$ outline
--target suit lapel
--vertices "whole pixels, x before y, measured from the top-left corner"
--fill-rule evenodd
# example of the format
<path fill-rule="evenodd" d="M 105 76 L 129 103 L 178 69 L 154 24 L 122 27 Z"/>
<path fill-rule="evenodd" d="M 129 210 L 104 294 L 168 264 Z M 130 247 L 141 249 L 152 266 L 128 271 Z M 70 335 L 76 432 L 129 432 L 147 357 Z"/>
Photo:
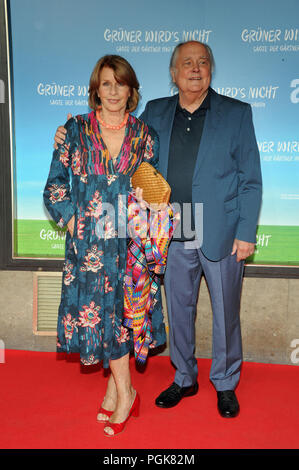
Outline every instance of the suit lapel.
<path fill-rule="evenodd" d="M 178 95 L 169 98 L 169 102 L 165 112 L 164 112 L 160 122 L 160 130 L 159 134 L 160 140 L 159 163 L 159 170 L 166 179 L 167 177 L 168 166 L 169 154 L 169 150 L 171 135 L 175 113 L 178 100 Z"/>
<path fill-rule="evenodd" d="M 214 90 L 210 89 L 211 93 L 210 107 L 207 111 L 202 135 L 199 148 L 193 176 L 193 184 L 199 182 L 199 176 L 200 168 L 205 158 L 208 158 L 208 155 L 212 153 L 217 137 L 217 132 L 221 117 L 221 104 L 222 100 L 220 95 L 217 94 Z"/>

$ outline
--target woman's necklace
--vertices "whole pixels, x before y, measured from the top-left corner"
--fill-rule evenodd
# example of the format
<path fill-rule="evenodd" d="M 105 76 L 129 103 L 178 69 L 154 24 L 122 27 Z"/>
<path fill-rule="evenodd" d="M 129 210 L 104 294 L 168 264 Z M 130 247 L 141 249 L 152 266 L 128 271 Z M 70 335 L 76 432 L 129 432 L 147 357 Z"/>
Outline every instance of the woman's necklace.
<path fill-rule="evenodd" d="M 98 112 L 97 115 L 97 117 L 99 121 L 102 126 L 108 129 L 115 130 L 119 130 L 126 125 L 128 119 L 129 113 L 127 112 L 126 111 L 124 119 L 121 124 L 117 125 L 111 125 L 105 122 L 100 116 L 100 112 Z"/>

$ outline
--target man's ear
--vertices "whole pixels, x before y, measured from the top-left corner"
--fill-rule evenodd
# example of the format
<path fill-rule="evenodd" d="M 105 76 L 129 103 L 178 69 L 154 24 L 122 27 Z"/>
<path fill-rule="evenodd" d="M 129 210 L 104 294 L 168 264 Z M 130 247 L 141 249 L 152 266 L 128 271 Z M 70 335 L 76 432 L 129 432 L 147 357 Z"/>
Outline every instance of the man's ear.
<path fill-rule="evenodd" d="M 174 84 L 176 83 L 175 79 L 176 73 L 175 74 L 176 69 L 174 67 L 172 68 L 171 68 L 170 72 L 172 79 L 172 80 Z"/>

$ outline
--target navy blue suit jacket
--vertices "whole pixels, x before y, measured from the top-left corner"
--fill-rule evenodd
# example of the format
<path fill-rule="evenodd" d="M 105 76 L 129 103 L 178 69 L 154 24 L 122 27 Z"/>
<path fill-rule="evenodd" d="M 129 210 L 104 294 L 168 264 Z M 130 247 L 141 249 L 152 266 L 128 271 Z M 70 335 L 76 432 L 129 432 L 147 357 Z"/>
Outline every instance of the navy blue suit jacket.
<path fill-rule="evenodd" d="M 253 125 L 251 108 L 249 104 L 221 95 L 210 89 L 211 93 L 210 107 L 207 111 L 203 132 L 195 166 L 192 185 L 192 195 L 193 211 L 196 203 L 203 203 L 203 215 L 202 233 L 197 233 L 199 240 L 203 239 L 201 250 L 207 258 L 215 261 L 223 258 L 231 253 L 234 238 L 252 243 L 256 243 L 256 227 L 261 203 L 262 189 L 262 182 L 260 164 L 260 158 Z M 159 170 L 167 179 L 169 148 L 173 122 L 178 99 L 178 95 L 153 100 L 148 102 L 140 118 L 155 129 L 160 139 Z"/>

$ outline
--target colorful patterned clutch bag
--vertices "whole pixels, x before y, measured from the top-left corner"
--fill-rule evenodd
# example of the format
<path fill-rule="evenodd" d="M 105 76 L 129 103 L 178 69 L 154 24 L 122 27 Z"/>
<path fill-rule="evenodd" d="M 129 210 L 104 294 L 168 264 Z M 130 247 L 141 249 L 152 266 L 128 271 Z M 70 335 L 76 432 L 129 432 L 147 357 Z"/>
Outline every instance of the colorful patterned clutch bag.
<path fill-rule="evenodd" d="M 135 190 L 138 187 L 143 189 L 143 198 L 147 203 L 152 204 L 160 204 L 164 203 L 168 204 L 170 199 L 171 189 L 169 185 L 160 172 L 156 170 L 153 166 L 146 162 L 142 162 L 138 168 L 132 176 L 132 185 Z"/>

